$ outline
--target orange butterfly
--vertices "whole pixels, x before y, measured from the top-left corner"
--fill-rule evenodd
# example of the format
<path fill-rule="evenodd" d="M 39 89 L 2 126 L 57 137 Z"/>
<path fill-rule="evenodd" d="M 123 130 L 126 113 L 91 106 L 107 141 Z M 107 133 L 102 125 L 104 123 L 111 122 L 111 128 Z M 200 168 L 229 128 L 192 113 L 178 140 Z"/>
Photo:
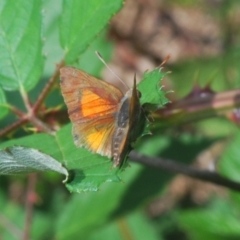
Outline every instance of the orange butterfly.
<path fill-rule="evenodd" d="M 71 67 L 64 67 L 60 69 L 60 80 L 61 90 L 66 104 L 68 108 L 69 117 L 73 124 L 72 132 L 74 137 L 74 142 L 77 147 L 84 147 L 92 152 L 100 154 L 109 158 L 113 158 L 113 166 L 116 167 L 121 165 L 129 149 L 129 144 L 133 139 L 133 133 L 138 121 L 140 117 L 141 109 L 139 99 L 139 93 L 136 87 L 136 76 L 134 79 L 134 86 L 124 96 L 121 91 L 112 85 L 94 77 L 78 69 Z"/>

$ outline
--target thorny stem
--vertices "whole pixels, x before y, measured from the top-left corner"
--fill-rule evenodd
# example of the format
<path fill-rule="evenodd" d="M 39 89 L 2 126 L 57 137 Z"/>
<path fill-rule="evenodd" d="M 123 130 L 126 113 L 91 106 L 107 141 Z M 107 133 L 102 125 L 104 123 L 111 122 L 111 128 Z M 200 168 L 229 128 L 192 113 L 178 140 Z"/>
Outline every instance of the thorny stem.
<path fill-rule="evenodd" d="M 25 118 L 21 119 L 20 119 L 8 126 L 1 130 L 0 131 L 0 137 L 5 136 L 9 133 L 15 130 L 16 129 L 17 129 L 21 126 L 22 126 L 28 122 L 29 121 Z"/>
<path fill-rule="evenodd" d="M 49 80 L 45 87 L 39 96 L 36 102 L 33 107 L 33 111 L 36 112 L 38 111 L 41 106 L 41 105 L 45 99 L 52 87 L 58 78 L 59 76 L 59 72 L 60 68 L 64 66 L 65 64 L 63 60 L 58 64 L 57 65 L 55 71 L 51 78 Z"/>
<path fill-rule="evenodd" d="M 23 118 L 25 114 L 24 112 L 23 112 L 19 109 L 14 106 L 10 105 L 9 104 L 9 109 L 16 115 L 21 118 Z"/>
<path fill-rule="evenodd" d="M 25 113 L 20 110 L 14 106 L 9 105 L 6 107 L 9 107 L 11 111 L 17 115 L 20 119 L 14 123 L 6 127 L 0 131 L 0 137 L 7 135 L 8 133 L 25 124 L 29 122 L 36 126 L 39 130 L 52 134 L 54 132 L 48 126 L 37 117 L 37 114 L 41 105 L 47 96 L 52 87 L 58 78 L 59 74 L 59 69 L 65 65 L 64 61 L 61 61 L 57 66 L 53 75 L 49 80 L 45 87 L 39 96 L 36 102 L 32 107 L 32 105 L 27 94 L 22 86 L 20 86 L 20 93 L 22 97 L 24 103 L 27 110 L 27 113 Z"/>
<path fill-rule="evenodd" d="M 184 165 L 172 160 L 153 157 L 145 156 L 140 154 L 135 151 L 132 151 L 129 155 L 131 161 L 143 164 L 152 167 L 163 170 L 167 170 L 167 171 L 185 175 L 196 179 L 201 179 L 199 180 L 210 182 L 218 185 L 223 186 L 228 188 L 239 192 L 240 190 L 240 183 L 230 180 L 224 177 L 213 171 L 196 169 L 196 168 Z"/>
<path fill-rule="evenodd" d="M 179 125 L 185 123 L 194 121 L 206 118 L 223 115 L 236 108 L 240 107 L 240 90 L 239 89 L 217 93 L 208 93 L 196 96 L 188 97 L 184 99 L 174 102 L 168 105 L 164 108 L 154 113 L 153 116 L 156 122 L 156 126 L 158 124 L 157 119 L 161 120 L 161 123 L 166 122 L 166 125 L 174 124 Z"/>
<path fill-rule="evenodd" d="M 29 121 L 39 129 L 39 130 L 53 135 L 54 133 L 54 131 L 49 127 L 44 122 L 39 119 L 34 115 L 32 115 L 29 119 Z"/>

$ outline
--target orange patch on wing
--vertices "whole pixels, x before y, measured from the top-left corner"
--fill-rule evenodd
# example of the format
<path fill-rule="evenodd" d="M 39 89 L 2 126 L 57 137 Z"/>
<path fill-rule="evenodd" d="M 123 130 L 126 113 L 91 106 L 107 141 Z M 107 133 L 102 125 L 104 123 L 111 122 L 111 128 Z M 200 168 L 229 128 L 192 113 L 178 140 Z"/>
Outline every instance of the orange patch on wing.
<path fill-rule="evenodd" d="M 100 96 L 96 94 L 89 89 L 85 89 L 87 90 L 82 90 L 80 98 L 80 103 L 79 101 L 80 106 L 80 110 L 82 114 L 83 117 L 87 118 L 102 117 L 100 116 L 111 114 L 113 110 L 113 108 L 116 108 L 116 105 L 113 106 L 110 102 L 106 100 L 99 97 Z"/>
<path fill-rule="evenodd" d="M 115 167 L 120 166 L 128 150 L 130 138 L 130 133 L 137 123 L 137 119 L 140 112 L 140 103 L 137 95 L 136 82 L 135 78 L 133 90 L 129 90 L 124 96 L 119 89 L 110 84 L 100 80 L 80 70 L 70 67 L 65 67 L 60 69 L 60 84 L 63 96 L 68 109 L 69 116 L 73 124 L 72 134 L 73 134 L 75 145 L 79 147 L 83 147 L 95 153 L 98 153 L 104 156 L 113 157 L 113 166 Z"/>
<path fill-rule="evenodd" d="M 104 119 L 97 119 L 85 124 L 74 124 L 73 130 L 73 134 L 75 137 L 75 144 L 78 146 L 84 146 L 91 151 L 94 152 L 110 157 L 112 156 L 112 146 L 111 148 L 112 143 L 112 139 L 114 131 L 114 119 L 110 118 L 106 119 L 102 118 Z M 83 134 L 78 134 L 81 133 Z"/>
<path fill-rule="evenodd" d="M 90 134 L 86 137 L 87 141 L 91 147 L 91 150 L 95 152 L 97 152 L 98 149 L 101 148 L 103 141 L 105 137 L 106 132 L 105 129 L 100 130 L 102 131 L 96 131 Z"/>

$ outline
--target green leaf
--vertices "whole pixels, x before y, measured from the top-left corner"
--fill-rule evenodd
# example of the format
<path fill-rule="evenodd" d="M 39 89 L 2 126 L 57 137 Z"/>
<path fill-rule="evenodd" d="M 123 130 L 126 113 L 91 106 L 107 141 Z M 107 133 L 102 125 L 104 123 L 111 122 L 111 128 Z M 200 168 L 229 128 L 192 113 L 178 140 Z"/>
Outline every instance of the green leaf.
<path fill-rule="evenodd" d="M 65 51 L 66 55 L 66 62 L 71 63 L 75 61 L 78 57 L 87 47 L 91 42 L 97 35 L 106 25 L 112 16 L 121 8 L 122 4 L 122 0 L 116 0 L 112 1 L 104 0 L 90 0 L 86 1 L 72 0 L 63 0 L 63 10 L 61 18 L 60 27 L 60 40 L 61 44 Z"/>
<path fill-rule="evenodd" d="M 20 174 L 33 172 L 40 171 L 54 171 L 63 174 L 67 177 L 68 173 L 66 169 L 57 161 L 48 155 L 44 154 L 37 150 L 23 147 L 10 147 L 12 148 L 7 148 L 3 150 L 0 150 L 0 175 Z"/>
<path fill-rule="evenodd" d="M 107 41 L 106 31 L 104 31 L 99 34 L 97 38 L 95 38 L 90 47 L 82 54 L 81 55 L 81 59 L 80 57 L 79 61 L 75 67 L 79 68 L 82 70 L 92 74 L 92 75 L 100 77 L 100 72 L 104 66 L 104 65 L 99 59 L 95 53 L 95 51 L 99 51 L 103 57 L 106 62 L 108 62 L 111 58 L 113 50 L 113 43 L 108 40 Z"/>
<path fill-rule="evenodd" d="M 121 174 L 124 181 L 117 184 L 113 183 L 107 183 L 103 185 L 98 193 L 92 192 L 85 194 L 77 195 L 73 195 L 73 198 L 63 207 L 61 216 L 57 222 L 57 227 L 56 231 L 57 235 L 55 238 L 60 240 L 77 239 L 79 235 L 83 239 L 84 239 L 104 224 L 111 222 L 115 219 L 123 216 L 131 211 L 138 209 L 142 205 L 146 203 L 147 201 L 161 192 L 166 188 L 166 184 L 172 177 L 169 173 L 155 169 L 146 167 L 139 164 L 130 163 L 130 167 L 126 168 Z M 128 225 L 132 225 L 131 221 Z"/>
<path fill-rule="evenodd" d="M 150 114 L 156 110 L 157 109 L 162 107 L 167 103 L 170 101 L 165 97 L 166 93 L 166 92 L 163 91 L 163 87 L 160 85 L 161 81 L 166 74 L 161 71 L 161 68 L 157 68 L 154 70 L 149 72 L 145 72 L 143 76 L 143 78 L 137 86 L 137 87 L 141 94 L 140 103 L 143 107 L 143 108 L 146 113 L 149 112 Z M 144 126 L 140 127 L 143 129 L 141 135 L 142 136 L 146 135 L 150 133 L 151 133 L 151 126 L 152 124 L 148 121 L 142 122 L 144 121 L 140 121 Z M 142 114 L 145 119 L 145 114 Z M 151 116 L 150 119 L 151 119 L 155 117 Z"/>
<path fill-rule="evenodd" d="M 161 107 L 170 101 L 165 97 L 166 92 L 162 91 L 162 86 L 160 86 L 160 83 L 163 78 L 166 74 L 161 71 L 162 70 L 158 68 L 150 72 L 145 72 L 142 80 L 141 81 L 138 85 L 138 89 L 141 93 L 141 97 L 140 99 L 141 105 L 146 104 L 146 103 L 156 105 L 160 107 Z"/>
<path fill-rule="evenodd" d="M 41 6 L 42 0 L 2 0 L 0 4 L 0 50 L 1 54 L 0 61 L 0 84 L 4 89 L 13 90 L 19 89 L 23 87 L 27 90 L 29 90 L 35 86 L 42 72 L 43 64 L 43 57 L 41 53 L 42 49 L 41 28 Z"/>
<path fill-rule="evenodd" d="M 62 210 L 62 215 L 57 221 L 56 235 L 55 238 L 61 240 L 74 239 L 78 239 L 79 235 L 83 240 L 87 236 L 94 230 L 98 227 L 107 222 L 110 218 L 112 219 L 114 210 L 121 204 L 126 194 L 126 190 L 130 187 L 133 187 L 136 178 L 144 167 L 134 164 L 127 171 L 123 172 L 124 182 L 117 184 L 104 184 L 101 189 L 99 193 L 92 192 L 87 194 L 77 195 L 73 195 L 72 199 L 66 204 Z M 143 200 L 143 198 L 138 198 L 135 202 L 134 208 L 140 203 L 135 203 Z M 131 191 L 132 194 L 137 193 Z"/>
<path fill-rule="evenodd" d="M 141 212 L 135 212 L 133 213 L 128 215 L 127 214 L 126 219 L 118 219 L 118 224 L 121 224 L 121 222 L 123 220 L 122 224 L 123 223 L 124 224 L 124 220 L 126 220 L 126 222 L 133 237 L 133 239 L 144 240 L 146 239 L 146 235 L 148 240 L 155 240 L 153 239 L 159 240 L 163 239 L 162 237 L 158 235 L 156 229 L 155 230 L 152 224 L 151 226 L 150 219 L 148 219 L 146 215 Z"/>
<path fill-rule="evenodd" d="M 48 79 L 53 73 L 56 67 L 56 63 L 60 62 L 63 56 L 63 50 L 60 45 L 59 32 L 59 19 L 61 15 L 62 9 L 61 1 L 57 0 L 50 0 L 46 1 L 43 1 L 43 11 L 44 9 L 43 16 L 44 17 L 43 24 L 43 36 L 47 40 L 43 42 L 44 46 L 43 47 L 43 51 L 47 56 L 45 62 L 43 77 Z"/>
<path fill-rule="evenodd" d="M 157 232 L 151 224 L 149 220 L 143 213 L 139 212 L 134 212 L 132 213 L 120 218 L 113 222 L 111 222 L 105 226 L 101 228 L 99 228 L 90 235 L 91 236 L 86 239 L 88 240 L 109 239 L 109 236 L 114 236 L 114 240 L 122 240 L 124 236 L 128 236 L 132 238 L 130 239 L 144 240 L 146 239 L 146 235 L 148 240 L 159 240 L 163 239 Z M 123 229 L 127 229 L 127 233 L 125 233 Z"/>
<path fill-rule="evenodd" d="M 190 239 L 194 239 L 198 240 L 205 239 L 230 239 L 235 236 L 236 237 L 232 239 L 239 239 L 240 235 L 239 220 L 238 213 L 232 204 L 232 203 L 217 199 L 213 201 L 210 207 L 206 209 L 202 210 L 201 209 L 197 210 L 180 211 L 177 215 L 178 222 L 182 228 L 186 230 L 189 235 L 191 236 Z"/>
<path fill-rule="evenodd" d="M 5 106 L 6 102 L 5 94 L 1 87 L 0 88 L 0 119 L 7 115 L 8 111 L 8 108 Z"/>
<path fill-rule="evenodd" d="M 3 149 L 9 147 L 18 145 L 30 148 L 34 148 L 39 150 L 57 160 L 63 163 L 67 168 L 73 172 L 72 181 L 67 184 L 68 189 L 73 192 L 92 191 L 97 191 L 99 187 L 103 182 L 110 181 L 120 181 L 119 172 L 120 172 L 119 168 L 112 168 L 112 161 L 106 157 L 104 157 L 98 154 L 94 154 L 83 148 L 78 148 L 74 145 L 72 136 L 71 131 L 72 125 L 70 124 L 57 132 L 56 136 L 51 136 L 47 134 L 38 134 L 6 142 L 0 145 L 0 148 Z"/>
<path fill-rule="evenodd" d="M 11 140 L 0 144 L 0 149 L 8 148 L 10 147 L 19 145 L 20 146 L 38 149 L 40 151 L 46 154 L 47 154 L 61 162 L 62 162 L 62 154 L 60 150 L 59 151 L 59 146 L 57 142 L 56 141 L 55 137 L 48 134 L 40 133 L 42 134 L 37 134 L 20 138 Z"/>
<path fill-rule="evenodd" d="M 74 178 L 71 182 L 67 184 L 68 189 L 73 192 L 92 191 L 97 191 L 101 183 L 108 181 L 120 181 L 119 172 L 119 168 L 112 168 L 112 162 L 109 158 L 96 154 L 90 152 L 84 148 L 78 148 L 74 145 L 72 136 L 71 131 L 72 126 L 70 123 L 69 125 L 60 130 L 57 134 L 57 141 L 61 150 L 63 155 L 64 163 L 69 170 L 73 170 Z"/>
<path fill-rule="evenodd" d="M 240 147 L 239 149 L 240 143 L 240 132 L 238 131 L 237 130 L 236 135 L 224 152 L 221 157 L 218 165 L 219 171 L 225 176 L 231 179 L 236 181 L 240 181 L 240 176 L 239 172 L 240 166 L 240 160 L 239 162 L 240 156 Z"/>

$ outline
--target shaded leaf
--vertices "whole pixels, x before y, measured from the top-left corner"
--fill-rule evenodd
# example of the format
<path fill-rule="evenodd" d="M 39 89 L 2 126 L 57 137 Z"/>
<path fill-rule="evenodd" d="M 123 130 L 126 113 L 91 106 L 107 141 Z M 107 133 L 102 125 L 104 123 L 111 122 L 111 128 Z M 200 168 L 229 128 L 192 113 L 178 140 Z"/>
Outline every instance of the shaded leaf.
<path fill-rule="evenodd" d="M 240 235 L 239 220 L 236 210 L 232 204 L 230 204 L 224 200 L 214 200 L 211 206 L 204 210 L 199 209 L 195 210 L 182 211 L 177 214 L 177 218 L 179 223 L 182 228 L 186 230 L 191 237 L 190 239 L 194 239 L 198 240 L 205 239 L 231 239 L 232 236 L 238 239 Z"/>
<path fill-rule="evenodd" d="M 239 149 L 240 143 L 240 132 L 238 131 L 237 130 L 236 135 L 227 148 L 221 156 L 221 158 L 219 162 L 218 167 L 221 173 L 225 176 L 231 179 L 236 181 L 240 181 L 240 176 L 239 172 L 240 166 L 240 160 L 239 162 L 240 156 L 240 147 Z"/>
<path fill-rule="evenodd" d="M 0 190 L 0 196 L 1 212 L 0 216 L 1 220 L 0 234 L 2 239 L 13 240 L 18 240 L 22 238 L 23 234 L 22 230 L 24 227 L 26 215 L 26 211 L 23 205 L 17 204 L 13 201 L 9 201 L 9 198 L 6 198 Z M 35 209 L 34 213 L 34 217 L 31 224 L 31 239 L 43 239 L 43 236 L 49 236 L 49 233 L 52 227 L 51 224 L 54 220 L 50 213 L 48 212 L 43 213 L 36 209 Z"/>
<path fill-rule="evenodd" d="M 92 192 L 87 194 L 73 195 L 72 199 L 66 204 L 62 210 L 63 214 L 61 216 L 57 221 L 56 236 L 55 238 L 60 240 L 77 239 L 79 235 L 83 240 L 95 229 L 108 221 L 108 220 L 112 215 L 113 211 L 121 204 L 121 200 L 129 187 L 133 184 L 136 178 L 142 170 L 142 166 L 134 164 L 127 171 L 123 172 L 124 181 L 119 184 L 105 184 L 101 187 L 101 191 L 97 193 Z M 137 200 L 141 201 L 144 200 L 140 198 Z M 137 205 L 135 203 L 135 208 Z"/>
<path fill-rule="evenodd" d="M 0 86 L 0 119 L 4 117 L 6 114 L 7 116 L 8 110 L 9 109 L 5 106 L 4 106 L 6 103 L 5 93 L 4 92 Z"/>
<path fill-rule="evenodd" d="M 118 219 L 95 231 L 91 235 L 87 240 L 109 239 L 109 236 L 115 236 L 114 239 L 118 240 L 122 240 L 123 236 L 128 236 L 132 238 L 133 239 L 141 240 L 145 240 L 147 235 L 147 240 L 158 240 L 163 239 L 157 232 L 152 225 L 151 225 L 149 220 L 143 213 L 139 212 L 134 212 Z M 123 232 L 123 228 L 127 230 L 127 234 Z"/>

